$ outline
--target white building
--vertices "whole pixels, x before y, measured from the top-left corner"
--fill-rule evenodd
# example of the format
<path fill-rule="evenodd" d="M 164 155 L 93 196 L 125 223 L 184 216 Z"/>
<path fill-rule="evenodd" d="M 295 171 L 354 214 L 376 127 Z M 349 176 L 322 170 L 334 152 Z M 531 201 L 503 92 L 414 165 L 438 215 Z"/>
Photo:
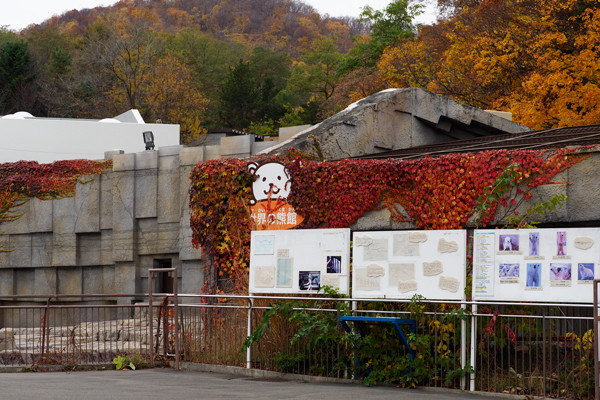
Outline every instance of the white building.
<path fill-rule="evenodd" d="M 179 125 L 165 124 L 146 124 L 137 110 L 133 109 L 113 118 L 109 118 L 101 120 L 37 118 L 26 112 L 20 112 L 0 117 L 0 163 L 24 160 L 42 163 L 50 163 L 58 160 L 81 159 L 104 159 L 104 153 L 116 150 L 120 150 L 126 153 L 134 153 L 146 150 L 142 135 L 143 131 L 152 131 L 156 148 L 179 145 L 180 141 Z"/>

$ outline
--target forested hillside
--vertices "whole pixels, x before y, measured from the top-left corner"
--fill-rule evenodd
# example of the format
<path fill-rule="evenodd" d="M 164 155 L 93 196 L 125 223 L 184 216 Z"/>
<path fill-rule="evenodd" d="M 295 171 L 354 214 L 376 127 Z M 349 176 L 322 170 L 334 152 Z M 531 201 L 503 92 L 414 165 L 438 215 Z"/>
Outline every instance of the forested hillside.
<path fill-rule="evenodd" d="M 228 127 L 269 135 L 280 126 L 318 122 L 356 100 L 388 87 L 423 87 L 478 107 L 512 111 L 517 121 L 533 127 L 545 127 L 599 123 L 600 2 L 579 0 L 438 0 L 441 18 L 434 25 L 417 27 L 412 23 L 420 8 L 419 1 L 393 0 L 382 12 L 366 7 L 360 20 L 324 17 L 299 0 L 123 0 L 113 6 L 70 12 L 16 33 L 0 29 L 0 115 L 25 110 L 37 116 L 93 118 L 112 116 L 137 107 L 147 121 L 180 124 L 184 143 L 196 139 L 209 128 Z"/>

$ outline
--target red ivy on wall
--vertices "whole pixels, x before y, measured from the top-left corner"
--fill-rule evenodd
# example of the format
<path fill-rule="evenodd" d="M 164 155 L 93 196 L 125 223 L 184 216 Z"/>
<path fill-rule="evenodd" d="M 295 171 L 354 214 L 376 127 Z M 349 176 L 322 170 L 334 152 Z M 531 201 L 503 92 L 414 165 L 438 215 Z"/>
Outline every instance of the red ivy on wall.
<path fill-rule="evenodd" d="M 304 228 L 337 228 L 348 227 L 366 212 L 375 209 L 381 201 L 390 211 L 394 220 L 410 222 L 423 229 L 459 229 L 465 227 L 474 210 L 478 200 L 494 183 L 507 166 L 512 164 L 518 176 L 515 185 L 521 185 L 516 194 L 529 198 L 528 188 L 548 183 L 552 177 L 579 161 L 587 155 L 573 154 L 573 150 L 560 150 L 556 152 L 525 150 L 495 150 L 476 153 L 458 153 L 434 158 L 428 157 L 412 160 L 391 159 L 383 160 L 346 160 L 335 162 L 295 162 L 288 164 L 293 180 L 293 190 L 288 200 L 305 218 Z M 483 224 L 491 221 L 498 205 L 507 205 L 509 198 L 500 198 L 482 217 Z M 402 207 L 406 214 L 401 212 L 397 205 Z"/>
<path fill-rule="evenodd" d="M 569 150 L 548 151 L 522 150 L 494 150 L 477 153 L 462 153 L 411 160 L 394 159 L 378 160 L 309 161 L 295 153 L 283 158 L 269 156 L 269 160 L 276 159 L 286 165 L 292 177 L 292 191 L 287 200 L 305 219 L 300 228 L 340 228 L 350 226 L 365 213 L 383 205 L 388 208 L 394 220 L 410 222 L 423 229 L 459 229 L 465 227 L 481 201 L 507 167 L 512 164 L 515 191 L 495 199 L 479 218 L 483 224 L 492 221 L 499 205 L 508 206 L 515 203 L 515 197 L 530 198 L 529 188 L 546 184 L 557 174 L 587 156 Z M 204 247 L 213 258 L 219 275 L 232 277 L 238 284 L 236 289 L 241 290 L 249 261 L 249 245 L 251 226 L 249 207 L 253 177 L 245 170 L 249 161 L 234 159 L 221 159 L 197 164 L 191 175 L 190 204 L 194 246 Z"/>
<path fill-rule="evenodd" d="M 36 197 L 42 199 L 48 199 L 72 196 L 75 192 L 76 185 L 82 176 L 101 173 L 102 170 L 111 168 L 112 161 L 67 160 L 46 164 L 42 164 L 32 161 L 23 161 L 0 164 L 0 224 L 15 219 L 19 215 L 14 213 L 14 208 L 28 197 Z"/>

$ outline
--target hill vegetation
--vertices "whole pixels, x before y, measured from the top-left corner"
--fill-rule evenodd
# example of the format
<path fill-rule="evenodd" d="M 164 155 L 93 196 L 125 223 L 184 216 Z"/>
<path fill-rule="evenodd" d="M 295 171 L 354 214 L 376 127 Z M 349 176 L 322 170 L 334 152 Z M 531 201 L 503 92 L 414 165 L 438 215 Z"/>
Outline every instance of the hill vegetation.
<path fill-rule="evenodd" d="M 474 106 L 513 112 L 517 121 L 536 128 L 599 123 L 600 3 L 588 0 L 438 0 L 440 16 L 435 24 L 415 27 L 414 18 L 420 10 L 419 0 L 394 0 L 381 12 L 366 7 L 360 19 L 324 17 L 299 0 L 122 0 L 112 6 L 68 12 L 17 33 L 0 29 L 0 115 L 25 110 L 37 116 L 99 118 L 116 115 L 131 108 L 138 108 L 147 122 L 180 123 L 183 143 L 197 139 L 209 128 L 229 127 L 261 134 L 273 134 L 279 126 L 319 122 L 354 101 L 388 87 L 422 87 Z"/>

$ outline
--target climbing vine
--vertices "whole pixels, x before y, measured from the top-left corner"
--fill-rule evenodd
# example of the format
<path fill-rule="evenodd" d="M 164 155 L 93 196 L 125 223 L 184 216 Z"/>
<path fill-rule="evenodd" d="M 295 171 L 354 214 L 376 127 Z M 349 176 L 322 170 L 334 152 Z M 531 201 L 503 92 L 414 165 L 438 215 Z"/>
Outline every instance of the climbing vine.
<path fill-rule="evenodd" d="M 75 192 L 76 185 L 84 175 L 97 174 L 106 169 L 111 168 L 113 161 L 66 160 L 47 164 L 40 164 L 34 161 L 23 161 L 0 164 L 0 224 L 14 220 L 20 216 L 15 209 L 28 198 L 33 197 L 44 199 L 58 198 L 72 196 Z"/>
<path fill-rule="evenodd" d="M 515 214 L 519 205 L 531 197 L 530 188 L 551 183 L 551 178 L 588 156 L 574 150 L 561 149 L 556 151 L 542 150 L 496 150 L 477 153 L 462 153 L 411 160 L 392 159 L 372 160 L 312 161 L 295 152 L 276 160 L 285 164 L 292 178 L 292 189 L 288 202 L 305 218 L 300 228 L 338 228 L 350 226 L 367 212 L 379 208 L 387 208 L 395 221 L 412 223 L 422 229 L 459 229 L 474 223 L 483 225 L 500 222 L 510 214 Z M 252 223 L 248 205 L 252 197 L 251 186 L 254 177 L 245 170 L 249 161 L 234 159 L 221 159 L 198 164 L 191 174 L 190 204 L 194 246 L 203 246 L 213 259 L 218 276 L 231 278 L 237 283 L 236 290 L 243 290 L 249 262 L 249 245 Z M 500 213 L 502 218 L 494 220 Z M 265 162 L 265 159 L 251 161 Z"/>

